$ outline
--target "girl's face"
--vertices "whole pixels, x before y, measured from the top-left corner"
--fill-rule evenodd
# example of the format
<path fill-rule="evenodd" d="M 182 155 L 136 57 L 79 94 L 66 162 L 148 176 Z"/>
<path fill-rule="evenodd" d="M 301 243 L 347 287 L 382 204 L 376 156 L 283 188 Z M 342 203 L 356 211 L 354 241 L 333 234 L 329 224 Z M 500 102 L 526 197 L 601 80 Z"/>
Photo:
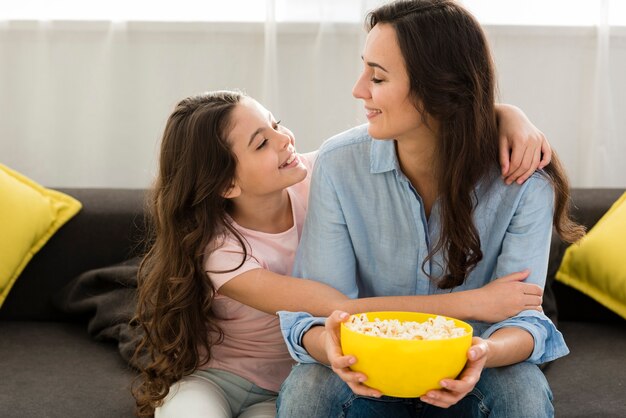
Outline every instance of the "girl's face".
<path fill-rule="evenodd" d="M 411 99 L 410 90 L 410 84 L 405 62 L 397 41 L 395 30 L 390 24 L 377 24 L 372 28 L 367 37 L 362 58 L 364 65 L 363 71 L 353 88 L 353 96 L 364 101 L 366 115 L 369 123 L 368 132 L 373 138 L 382 139 L 400 139 L 405 136 L 413 135 L 423 128 L 422 117 Z"/>
<path fill-rule="evenodd" d="M 231 116 L 233 126 L 229 134 L 229 140 L 237 159 L 236 178 L 233 187 L 226 197 L 230 198 L 242 195 L 253 196 L 260 196 L 270 194 L 284 189 L 303 180 L 306 176 L 307 170 L 299 158 L 294 147 L 295 139 L 291 131 L 277 122 L 271 113 L 255 100 L 246 96 L 236 105 Z"/>

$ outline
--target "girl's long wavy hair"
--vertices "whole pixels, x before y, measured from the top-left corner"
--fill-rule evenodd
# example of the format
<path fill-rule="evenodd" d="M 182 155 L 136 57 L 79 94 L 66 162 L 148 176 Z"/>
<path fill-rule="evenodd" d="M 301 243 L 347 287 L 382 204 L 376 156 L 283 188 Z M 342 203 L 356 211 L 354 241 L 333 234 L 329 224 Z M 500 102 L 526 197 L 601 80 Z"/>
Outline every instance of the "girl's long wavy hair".
<path fill-rule="evenodd" d="M 243 96 L 240 92 L 218 91 L 187 98 L 179 103 L 167 121 L 161 144 L 158 176 L 148 202 L 150 219 L 149 248 L 140 266 L 138 278 L 138 301 L 134 322 L 143 328 L 144 336 L 136 352 L 136 357 L 148 358 L 142 362 L 141 373 L 133 386 L 133 394 L 136 400 L 138 416 L 151 416 L 167 394 L 171 385 L 210 359 L 210 347 L 223 339 L 223 333 L 215 323 L 211 308 L 215 292 L 203 266 L 206 247 L 227 230 L 240 239 L 245 253 L 245 247 L 240 236 L 226 220 L 230 202 L 222 196 L 230 187 L 235 176 L 236 159 L 226 138 L 231 128 L 231 113 Z"/>
<path fill-rule="evenodd" d="M 498 165 L 498 130 L 495 109 L 495 84 L 494 67 L 488 45 L 481 26 L 468 11 L 453 0 L 400 0 L 382 6 L 370 12 L 366 18 L 366 28 L 369 32 L 378 23 L 390 24 L 394 28 L 410 79 L 410 89 L 414 105 L 423 114 L 428 114 L 439 122 L 439 139 L 435 158 L 442 223 L 441 238 L 430 252 L 425 263 L 437 252 L 443 250 L 447 272 L 437 283 L 443 289 L 455 287 L 463 283 L 466 277 L 483 257 L 479 235 L 472 217 L 476 202 L 474 191 L 480 179 L 490 175 Z M 568 181 L 558 158 L 554 152 L 551 163 L 544 170 L 555 190 L 555 209 L 553 222 L 557 232 L 565 241 L 573 242 L 584 234 L 584 228 L 571 220 L 569 213 L 570 198 Z"/>

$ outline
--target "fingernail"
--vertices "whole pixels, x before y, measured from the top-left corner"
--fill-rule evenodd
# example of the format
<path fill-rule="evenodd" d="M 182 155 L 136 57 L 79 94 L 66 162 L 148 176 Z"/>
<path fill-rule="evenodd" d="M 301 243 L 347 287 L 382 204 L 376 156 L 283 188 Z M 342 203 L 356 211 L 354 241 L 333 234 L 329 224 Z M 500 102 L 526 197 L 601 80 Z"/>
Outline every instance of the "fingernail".
<path fill-rule="evenodd" d="M 361 383 L 362 383 L 366 381 L 366 378 L 364 377 L 359 377 L 358 381 Z"/>
<path fill-rule="evenodd" d="M 474 360 L 476 358 L 476 354 L 475 350 L 470 350 L 469 354 L 469 358 L 472 360 Z"/>
<path fill-rule="evenodd" d="M 350 365 L 354 364 L 356 363 L 356 359 L 354 358 L 349 358 L 349 360 L 348 361 Z"/>
<path fill-rule="evenodd" d="M 440 384 L 442 387 L 446 388 L 448 385 L 446 381 L 441 381 Z"/>
<path fill-rule="evenodd" d="M 339 317 L 340 319 L 344 319 L 348 317 L 348 314 L 345 312 L 341 312 L 343 313 L 340 313 Z"/>

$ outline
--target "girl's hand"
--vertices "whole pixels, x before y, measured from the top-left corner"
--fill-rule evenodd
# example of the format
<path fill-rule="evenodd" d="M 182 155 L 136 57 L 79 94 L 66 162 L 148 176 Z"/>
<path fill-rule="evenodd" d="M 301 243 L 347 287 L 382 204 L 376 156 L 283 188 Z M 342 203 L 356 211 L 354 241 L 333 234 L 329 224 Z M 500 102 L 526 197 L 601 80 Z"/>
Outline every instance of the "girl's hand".
<path fill-rule="evenodd" d="M 521 109 L 511 105 L 499 104 L 497 108 L 497 114 L 499 129 L 499 150 L 502 175 L 506 184 L 510 184 L 516 181 L 520 185 L 533 174 L 535 170 L 544 168 L 550 163 L 552 150 L 544 134 L 532 124 Z"/>
<path fill-rule="evenodd" d="M 463 370 L 456 380 L 452 379 L 445 379 L 440 382 L 444 389 L 430 390 L 420 398 L 421 401 L 442 408 L 447 408 L 455 404 L 472 391 L 479 379 L 487 359 L 489 349 L 486 341 L 478 337 L 472 338 L 472 345 L 468 351 L 468 361 Z"/>
<path fill-rule="evenodd" d="M 367 376 L 362 373 L 351 371 L 349 366 L 356 363 L 357 359 L 352 355 L 344 356 L 340 344 L 340 324 L 349 318 L 349 314 L 341 311 L 334 311 L 326 320 L 324 335 L 326 352 L 330 365 L 333 371 L 352 389 L 355 394 L 373 397 L 381 397 L 382 393 L 363 384 L 367 380 Z"/>
<path fill-rule="evenodd" d="M 481 288 L 475 290 L 478 297 L 472 299 L 473 317 L 478 320 L 491 323 L 499 322 L 516 315 L 523 310 L 533 310 L 542 311 L 542 303 L 543 289 L 537 285 L 523 282 L 530 274 L 529 269 L 504 276 L 493 281 Z"/>

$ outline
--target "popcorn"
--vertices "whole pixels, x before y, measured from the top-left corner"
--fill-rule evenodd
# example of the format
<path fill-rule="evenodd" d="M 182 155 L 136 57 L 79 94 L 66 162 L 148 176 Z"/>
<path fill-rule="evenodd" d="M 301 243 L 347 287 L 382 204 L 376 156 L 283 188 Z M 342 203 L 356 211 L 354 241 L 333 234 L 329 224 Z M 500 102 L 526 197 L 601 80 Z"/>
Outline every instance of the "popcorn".
<path fill-rule="evenodd" d="M 348 329 L 367 335 L 387 338 L 409 340 L 437 340 L 464 336 L 466 333 L 465 329 L 455 326 L 454 321 L 450 320 L 438 315 L 430 318 L 424 322 L 403 321 L 395 320 L 381 320 L 377 318 L 373 321 L 369 321 L 366 314 L 361 314 L 357 315 L 352 315 L 345 325 Z"/>

